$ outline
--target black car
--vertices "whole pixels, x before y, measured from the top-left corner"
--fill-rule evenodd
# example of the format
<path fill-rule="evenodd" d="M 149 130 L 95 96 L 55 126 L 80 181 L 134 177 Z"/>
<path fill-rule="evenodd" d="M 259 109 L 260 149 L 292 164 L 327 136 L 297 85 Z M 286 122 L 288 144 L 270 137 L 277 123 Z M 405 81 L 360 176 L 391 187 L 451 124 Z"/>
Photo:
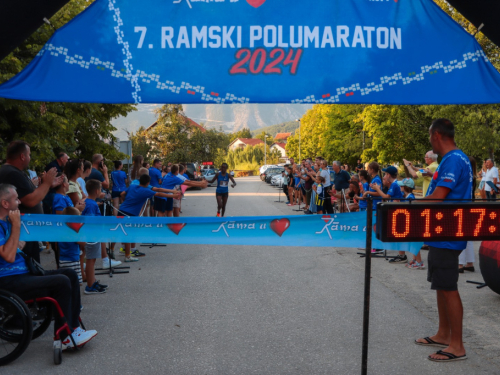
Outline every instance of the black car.
<path fill-rule="evenodd" d="M 264 181 L 268 183 L 271 183 L 271 177 L 277 174 L 281 174 L 284 170 L 283 166 L 278 168 L 274 167 L 276 168 L 269 168 L 263 173 L 264 177 Z"/>

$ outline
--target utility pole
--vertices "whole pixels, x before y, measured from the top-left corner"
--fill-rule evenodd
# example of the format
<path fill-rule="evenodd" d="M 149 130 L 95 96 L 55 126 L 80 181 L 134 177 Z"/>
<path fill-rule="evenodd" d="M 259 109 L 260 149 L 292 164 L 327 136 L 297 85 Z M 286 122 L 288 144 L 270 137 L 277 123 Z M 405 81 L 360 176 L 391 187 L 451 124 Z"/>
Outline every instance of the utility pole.
<path fill-rule="evenodd" d="M 301 156 L 301 121 L 300 119 L 296 119 L 297 122 L 299 122 L 299 162 L 300 164 Z"/>
<path fill-rule="evenodd" d="M 264 135 L 264 140 L 265 156 L 265 164 L 263 165 L 267 165 L 267 135 Z"/>

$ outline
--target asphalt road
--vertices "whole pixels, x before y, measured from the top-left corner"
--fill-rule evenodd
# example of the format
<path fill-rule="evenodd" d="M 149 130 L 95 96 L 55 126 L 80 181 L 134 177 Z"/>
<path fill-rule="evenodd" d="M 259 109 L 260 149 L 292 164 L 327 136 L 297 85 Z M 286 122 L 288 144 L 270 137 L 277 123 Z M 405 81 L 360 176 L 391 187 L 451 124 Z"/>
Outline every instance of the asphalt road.
<path fill-rule="evenodd" d="M 52 362 L 52 330 L 32 342 L 21 358 L 0 370 L 1 374 L 308 374 L 360 374 L 363 300 L 364 260 L 356 256 L 356 249 L 336 248 L 283 247 L 176 245 L 141 249 L 148 255 L 131 266 L 130 275 L 100 276 L 102 282 L 110 285 L 108 292 L 102 295 L 83 296 L 82 318 L 87 327 L 98 330 L 99 335 L 79 352 L 63 354 L 63 364 L 57 367 Z M 437 322 L 435 296 L 426 281 L 426 271 L 410 270 L 401 265 L 390 266 L 384 259 L 373 259 L 369 360 L 369 374 L 500 374 L 500 355 L 498 315 L 500 296 L 486 288 L 479 290 L 464 280 L 483 280 L 478 272 L 461 277 L 460 286 L 465 308 L 465 338 L 469 360 L 451 363 L 435 363 L 425 359 L 434 349 L 414 345 L 413 339 L 435 334 Z M 238 186 L 230 192 L 226 216 L 303 214 L 293 211 L 283 203 L 276 203 L 278 191 L 254 177 L 237 179 Z M 216 216 L 215 187 L 201 191 L 189 191 L 182 208 L 184 216 Z M 41 261 L 48 269 L 54 256 L 44 253 Z"/>

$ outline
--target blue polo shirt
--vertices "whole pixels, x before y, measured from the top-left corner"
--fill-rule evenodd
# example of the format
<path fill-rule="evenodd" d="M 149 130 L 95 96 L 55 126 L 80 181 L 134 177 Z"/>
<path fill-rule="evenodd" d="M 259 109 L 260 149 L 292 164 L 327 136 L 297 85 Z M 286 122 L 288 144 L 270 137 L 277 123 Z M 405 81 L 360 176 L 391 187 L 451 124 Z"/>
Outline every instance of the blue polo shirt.
<path fill-rule="evenodd" d="M 373 211 L 377 212 L 376 211 L 377 207 L 376 207 L 378 203 L 380 203 L 382 199 L 380 196 L 374 196 L 372 197 L 373 207 Z M 382 188 L 382 182 L 379 176 L 377 175 L 372 179 L 371 183 L 374 184 L 376 183 L 377 184 Z M 369 190 L 369 192 L 375 192 L 377 191 L 370 187 Z"/>
<path fill-rule="evenodd" d="M 386 194 L 390 196 L 391 197 L 391 201 L 394 200 L 403 199 L 404 197 L 399 185 L 398 185 L 397 181 L 394 181 L 390 186 Z"/>
<path fill-rule="evenodd" d="M 10 276 L 29 273 L 29 272 L 24 259 L 20 254 L 21 250 L 17 249 L 16 257 L 13 263 L 6 262 L 0 255 L 0 277 Z M 0 220 L 0 246 L 5 245 L 10 236 L 11 232 L 11 222 L 7 221 Z"/>
<path fill-rule="evenodd" d="M 163 179 L 162 183 L 161 188 L 173 190 L 178 185 L 182 185 L 185 180 L 184 180 L 176 175 L 169 173 Z M 168 199 L 166 198 L 161 198 L 164 199 Z"/>
<path fill-rule="evenodd" d="M 149 198 L 153 197 L 156 193 L 149 188 L 143 187 L 139 185 L 131 185 L 126 191 L 126 196 L 124 201 L 120 207 L 120 210 L 135 216 L 139 216 L 141 212 L 143 206 Z"/>
<path fill-rule="evenodd" d="M 93 199 L 87 198 L 85 201 L 86 205 L 81 215 L 84 216 L 102 216 L 102 214 L 100 210 L 98 205 Z"/>
<path fill-rule="evenodd" d="M 149 170 L 149 175 L 151 178 L 150 184 L 154 187 L 158 187 L 157 188 L 161 187 L 162 175 L 160 170 L 154 167 L 150 167 Z"/>
<path fill-rule="evenodd" d="M 112 172 L 111 173 L 111 178 L 113 183 L 112 190 L 114 192 L 122 192 L 126 190 L 126 184 L 127 176 L 125 172 L 121 170 L 116 170 Z"/>
<path fill-rule="evenodd" d="M 67 207 L 74 207 L 74 206 L 71 200 L 67 195 L 63 195 L 59 193 L 55 193 L 53 203 L 52 210 L 52 214 L 56 214 L 56 211 L 62 211 Z"/>
<path fill-rule="evenodd" d="M 468 157 L 460 150 L 452 150 L 445 155 L 434 174 L 428 189 L 427 195 L 432 194 L 437 187 L 445 187 L 451 190 L 446 197 L 446 201 L 450 201 L 462 199 L 472 199 L 472 194 L 473 174 L 471 165 Z M 425 242 L 427 245 L 439 248 L 458 250 L 466 249 L 467 241 L 460 241 L 448 242 L 442 241 L 440 242 Z"/>

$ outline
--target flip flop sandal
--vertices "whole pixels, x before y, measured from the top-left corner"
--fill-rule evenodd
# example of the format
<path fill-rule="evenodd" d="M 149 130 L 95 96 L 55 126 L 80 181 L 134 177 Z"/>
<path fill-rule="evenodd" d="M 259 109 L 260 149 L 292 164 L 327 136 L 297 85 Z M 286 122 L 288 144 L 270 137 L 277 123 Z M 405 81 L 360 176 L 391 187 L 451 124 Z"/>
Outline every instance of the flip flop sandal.
<path fill-rule="evenodd" d="M 450 346 L 448 344 L 440 343 L 433 340 L 429 337 L 425 337 L 422 339 L 427 341 L 425 342 L 427 343 L 419 342 L 417 340 L 413 341 L 418 345 L 425 346 L 444 347 L 443 348 Z"/>
<path fill-rule="evenodd" d="M 465 354 L 461 356 L 457 356 L 451 353 L 442 351 L 441 349 L 434 354 L 444 355 L 443 356 L 449 357 L 445 359 L 436 359 L 429 356 L 428 357 L 429 360 L 437 362 L 446 362 L 463 360 L 467 359 L 467 358 L 466 354 Z"/>

